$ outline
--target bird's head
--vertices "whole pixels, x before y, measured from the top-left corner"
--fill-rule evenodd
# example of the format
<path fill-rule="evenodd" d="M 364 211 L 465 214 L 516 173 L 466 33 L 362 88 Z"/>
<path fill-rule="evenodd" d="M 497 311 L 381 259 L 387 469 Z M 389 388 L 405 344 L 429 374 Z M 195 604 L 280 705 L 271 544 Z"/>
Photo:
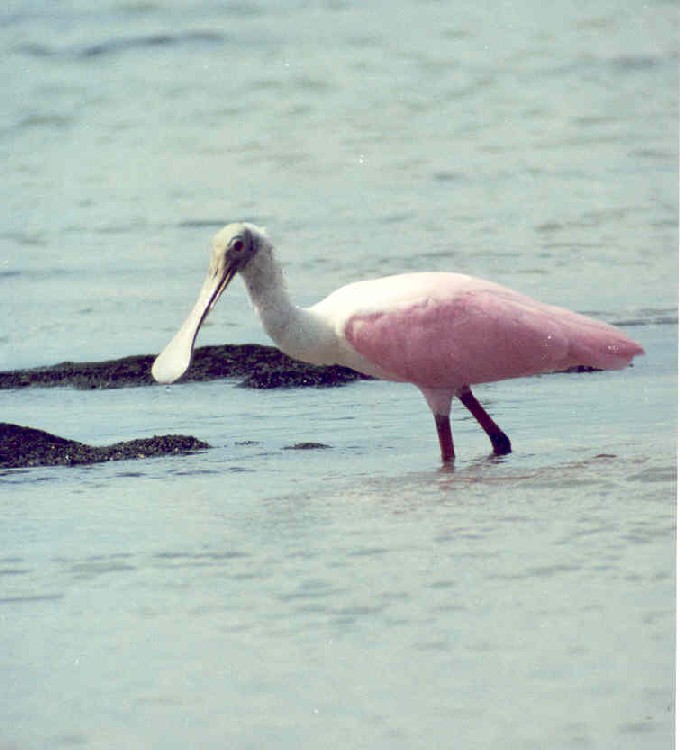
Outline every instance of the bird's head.
<path fill-rule="evenodd" d="M 234 223 L 226 226 L 214 236 L 212 246 L 212 255 L 207 278 L 205 284 L 211 286 L 212 292 L 212 298 L 209 307 L 212 308 L 236 274 L 248 266 L 261 249 L 270 246 L 263 230 L 251 224 L 243 223 Z"/>
<path fill-rule="evenodd" d="M 152 375 L 158 382 L 168 383 L 178 379 L 186 370 L 190 363 L 195 341 L 202 324 L 236 274 L 256 264 L 257 255 L 267 255 L 271 253 L 271 246 L 264 230 L 248 223 L 234 223 L 226 226 L 214 236 L 212 246 L 212 254 L 207 276 L 194 306 L 175 336 L 156 359 L 152 368 Z"/>

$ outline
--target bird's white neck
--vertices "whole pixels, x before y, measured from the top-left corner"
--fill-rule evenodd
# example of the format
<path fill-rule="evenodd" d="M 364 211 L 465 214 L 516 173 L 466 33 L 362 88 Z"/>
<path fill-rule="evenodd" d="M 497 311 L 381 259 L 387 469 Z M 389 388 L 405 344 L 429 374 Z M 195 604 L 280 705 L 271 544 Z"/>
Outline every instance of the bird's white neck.
<path fill-rule="evenodd" d="M 253 259 L 241 272 L 248 292 L 256 312 L 265 330 L 281 351 L 296 359 L 317 364 L 332 364 L 330 350 L 335 337 L 333 331 L 309 310 L 294 305 L 289 296 L 286 286 L 283 271 L 270 245 L 261 248 Z"/>

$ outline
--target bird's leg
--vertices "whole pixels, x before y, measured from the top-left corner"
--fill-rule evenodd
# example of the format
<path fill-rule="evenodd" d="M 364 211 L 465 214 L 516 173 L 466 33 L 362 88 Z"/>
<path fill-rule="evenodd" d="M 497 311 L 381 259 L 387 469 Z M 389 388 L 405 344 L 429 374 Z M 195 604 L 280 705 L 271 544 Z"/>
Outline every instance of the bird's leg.
<path fill-rule="evenodd" d="M 435 414 L 434 417 L 440 445 L 442 461 L 445 463 L 453 462 L 455 456 L 454 451 L 454 446 L 451 428 L 450 419 L 448 415 Z"/>
<path fill-rule="evenodd" d="M 493 420 L 474 396 L 469 388 L 465 388 L 462 392 L 459 397 L 463 404 L 470 412 L 490 438 L 494 453 L 497 455 L 505 455 L 511 452 L 511 444 L 508 437 Z"/>

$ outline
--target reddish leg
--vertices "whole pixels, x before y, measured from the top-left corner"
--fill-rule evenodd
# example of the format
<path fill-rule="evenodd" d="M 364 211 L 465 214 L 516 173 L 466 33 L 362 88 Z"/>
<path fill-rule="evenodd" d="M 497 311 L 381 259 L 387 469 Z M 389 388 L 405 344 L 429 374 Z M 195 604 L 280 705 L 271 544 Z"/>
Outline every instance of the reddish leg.
<path fill-rule="evenodd" d="M 511 444 L 508 437 L 493 420 L 473 395 L 469 388 L 463 391 L 459 398 L 463 404 L 470 412 L 490 438 L 494 453 L 497 455 L 505 455 L 511 452 Z"/>
<path fill-rule="evenodd" d="M 454 446 L 449 416 L 435 414 L 434 417 L 440 445 L 442 461 L 446 463 L 454 461 Z"/>

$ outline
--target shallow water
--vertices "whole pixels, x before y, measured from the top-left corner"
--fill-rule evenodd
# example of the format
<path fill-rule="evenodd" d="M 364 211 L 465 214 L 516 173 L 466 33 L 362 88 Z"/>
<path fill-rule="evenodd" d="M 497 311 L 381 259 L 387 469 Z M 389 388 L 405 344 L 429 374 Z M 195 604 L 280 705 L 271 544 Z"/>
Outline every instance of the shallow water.
<path fill-rule="evenodd" d="M 424 268 L 472 272 L 622 326 L 648 353 L 625 372 L 548 376 L 478 388 L 478 396 L 514 441 L 511 456 L 491 460 L 485 435 L 459 410 L 453 415 L 458 461 L 454 472 L 440 470 L 431 417 L 415 388 L 367 381 L 331 390 L 250 391 L 222 382 L 110 391 L 30 390 L 0 393 L 1 418 L 97 445 L 165 432 L 191 433 L 216 447 L 200 455 L 87 467 L 6 472 L 0 479 L 0 747 L 306 747 L 427 748 L 450 743 L 467 748 L 666 748 L 672 738 L 676 457 L 677 60 L 673 3 L 626 7 L 602 0 L 585 8 L 499 2 L 472 9 L 437 3 L 262 3 L 77 3 L 45 11 L 40 3 L 14 2 L 0 13 L 1 64 L 6 89 L 1 146 L 5 163 L 0 224 L 0 365 L 3 369 L 159 351 L 182 319 L 202 282 L 211 232 L 230 219 L 247 218 L 267 225 L 281 250 L 293 295 L 305 304 L 353 278 Z M 200 343 L 265 341 L 237 284 L 209 320 Z M 283 450 L 305 440 L 328 444 L 326 451 Z"/>

